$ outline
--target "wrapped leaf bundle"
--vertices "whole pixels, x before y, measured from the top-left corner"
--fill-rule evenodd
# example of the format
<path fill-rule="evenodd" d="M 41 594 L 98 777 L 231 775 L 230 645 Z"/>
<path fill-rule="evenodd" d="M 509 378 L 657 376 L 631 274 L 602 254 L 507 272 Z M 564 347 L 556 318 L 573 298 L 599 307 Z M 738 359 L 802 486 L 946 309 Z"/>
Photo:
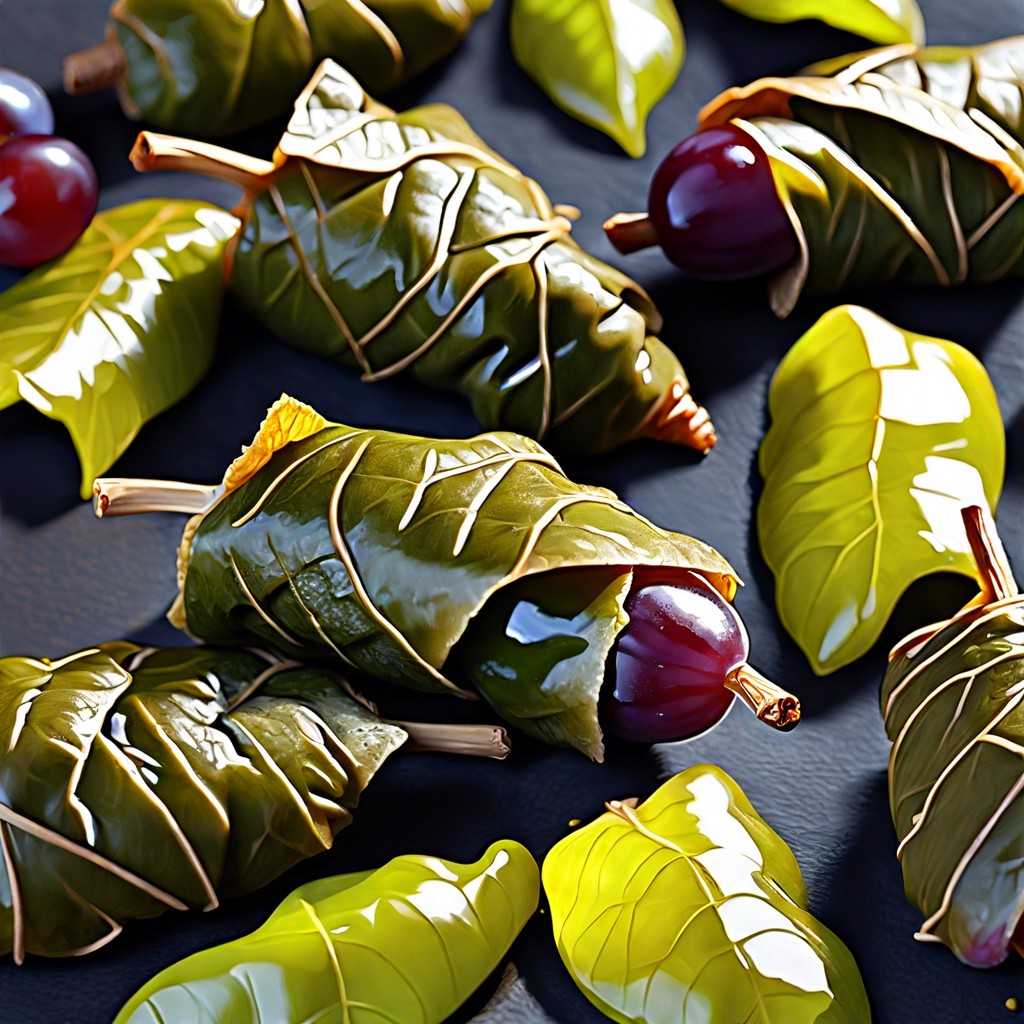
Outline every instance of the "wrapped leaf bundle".
<path fill-rule="evenodd" d="M 495 968 L 538 905 L 540 872 L 530 852 L 517 842 L 495 841 L 477 863 L 461 864 L 422 855 L 400 856 L 374 871 L 319 879 L 293 891 L 258 930 L 232 942 L 197 953 L 161 972 L 134 995 L 117 1016 L 114 1024 L 152 1024 L 187 1020 L 192 1024 L 280 1024 L 284 1021 L 386 1021 L 404 1024 L 442 1024 L 472 993 Z"/>
<path fill-rule="evenodd" d="M 95 484 L 98 515 L 159 510 L 194 511 L 179 548 L 179 594 L 170 619 L 196 637 L 225 644 L 271 643 L 293 654 L 335 659 L 387 680 L 422 689 L 468 695 L 459 683 L 472 681 L 502 716 L 547 741 L 573 746 L 599 760 L 604 752 L 597 709 L 609 654 L 631 619 L 626 609 L 633 579 L 646 567 L 677 574 L 712 593 L 723 606 L 718 619 L 728 623 L 737 580 L 731 566 L 706 543 L 654 526 L 607 490 L 572 483 L 536 441 L 501 432 L 462 440 L 437 440 L 330 423 L 307 406 L 284 396 L 270 411 L 252 445 L 228 469 L 222 485 L 211 487 L 111 479 Z M 797 701 L 760 679 L 739 655 L 728 662 L 713 690 L 726 698 L 719 716 L 727 710 L 735 690 L 768 722 L 786 728 L 799 717 Z"/>
<path fill-rule="evenodd" d="M 872 1014 L 856 962 L 842 941 L 809 913 L 806 888 L 792 851 L 759 815 L 735 781 L 714 765 L 696 765 L 672 777 L 642 804 L 635 799 L 609 801 L 605 814 L 557 842 L 544 860 L 542 875 L 555 941 L 571 976 L 591 1003 L 619 1024 L 869 1024 Z"/>
<path fill-rule="evenodd" d="M 893 743 L 889 765 L 889 803 L 900 844 L 898 849 L 907 897 L 926 917 L 915 938 L 945 943 L 962 962 L 979 967 L 995 966 L 1006 958 L 1012 946 L 1021 950 L 1020 930 L 1024 893 L 1020 871 L 1024 832 L 1024 596 L 1019 592 L 988 514 L 977 506 L 965 510 L 965 520 L 985 587 L 977 599 L 950 620 L 911 635 L 893 651 L 880 693 L 886 730 Z"/>
<path fill-rule="evenodd" d="M 117 937 L 126 919 L 151 917 L 168 909 L 213 909 L 221 899 L 257 889 L 300 860 L 328 849 L 380 765 L 410 735 L 402 726 L 385 722 L 352 696 L 339 676 L 250 652 L 187 648 L 159 650 L 112 642 L 53 662 L 23 657 L 0 658 L 0 714 L 3 756 L 0 760 L 0 844 L 5 870 L 0 877 L 0 949 L 21 962 L 26 953 L 61 956 L 89 953 Z"/>
<path fill-rule="evenodd" d="M 701 112 L 701 128 L 732 122 L 751 134 L 769 156 L 776 185 L 797 237 L 800 254 L 772 282 L 772 305 L 779 315 L 788 314 L 802 293 L 819 294 L 892 282 L 945 285 L 992 281 L 1024 269 L 1024 144 L 1024 35 L 976 47 L 918 47 L 908 43 L 815 64 L 798 77 L 763 79 L 721 95 Z"/>
<path fill-rule="evenodd" d="M 328 56 L 340 59 L 373 91 L 391 90 L 435 63 L 460 44 L 476 17 L 489 9 L 492 0 L 264 0 L 255 4 L 235 0 L 116 0 L 111 9 L 107 43 L 68 57 L 65 63 L 65 88 L 74 94 L 116 84 L 124 113 L 166 129 L 219 137 L 261 121 L 284 114 L 316 65 Z"/>
<path fill-rule="evenodd" d="M 273 164 L 207 145 L 143 132 L 132 155 L 137 169 L 176 167 L 225 177 L 248 188 L 232 273 L 232 287 L 242 305 L 287 343 L 339 360 L 374 382 L 406 371 L 426 384 L 465 393 L 484 427 L 510 429 L 544 440 L 561 452 L 599 452 L 640 436 L 709 449 L 716 439 L 707 414 L 691 397 L 686 377 L 675 355 L 654 335 L 662 322 L 650 300 L 633 281 L 582 251 L 569 237 L 570 223 L 534 182 L 489 149 L 451 107 L 432 105 L 397 114 L 369 99 L 350 75 L 328 60 L 299 99 Z"/>
<path fill-rule="evenodd" d="M 701 111 L 700 131 L 672 150 L 652 179 L 649 214 L 618 214 L 605 224 L 612 241 L 624 252 L 660 242 L 670 259 L 690 274 L 715 279 L 733 279 L 771 272 L 771 302 L 776 314 L 786 316 L 804 293 L 815 295 L 894 282 L 948 286 L 968 282 L 988 282 L 1024 271 L 1024 55 L 1024 35 L 972 47 L 919 47 L 909 42 L 815 64 L 796 77 L 762 79 L 720 95 Z"/>

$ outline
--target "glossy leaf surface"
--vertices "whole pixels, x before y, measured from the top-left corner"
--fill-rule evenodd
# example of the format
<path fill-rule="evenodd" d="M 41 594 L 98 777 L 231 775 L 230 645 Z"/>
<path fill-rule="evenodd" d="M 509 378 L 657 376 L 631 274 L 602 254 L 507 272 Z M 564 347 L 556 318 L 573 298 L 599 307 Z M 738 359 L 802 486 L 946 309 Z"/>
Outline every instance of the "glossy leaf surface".
<path fill-rule="evenodd" d="M 880 44 L 909 43 L 923 44 L 925 32 L 924 21 L 916 0 L 790 0 L 721 0 L 728 6 L 749 17 L 771 22 L 788 22 L 806 19 L 818 19 L 834 27 L 863 37 Z"/>
<path fill-rule="evenodd" d="M 393 88 L 431 66 L 456 47 L 471 27 L 475 17 L 490 8 L 490 0 L 269 0 L 253 4 L 239 0 L 117 0 L 111 9 L 112 31 L 125 53 L 126 70 L 121 88 L 123 105 L 133 114 L 164 128 L 210 136 L 224 135 L 286 112 L 317 63 L 329 56 L 343 61 L 367 88 L 377 91 Z"/>
<path fill-rule="evenodd" d="M 803 76 L 764 79 L 722 94 L 701 113 L 702 127 L 734 120 L 768 153 L 779 193 L 796 232 L 801 250 L 798 258 L 777 274 L 771 285 L 773 309 L 780 315 L 788 315 L 803 292 L 817 294 L 893 282 L 943 285 L 992 281 L 1024 270 L 1024 114 L 1024 35 L 977 47 L 886 48 L 811 66 Z"/>
<path fill-rule="evenodd" d="M 965 521 L 982 577 L 982 594 L 951 619 L 907 637 L 892 653 L 882 687 L 881 704 L 887 733 L 893 742 L 889 765 L 889 795 L 906 893 L 925 918 L 915 938 L 945 943 L 961 961 L 976 967 L 992 967 L 1007 958 L 1021 919 L 1021 843 L 1024 832 L 1024 709 L 1024 603 L 990 519 L 979 509 L 966 509 Z"/>
<path fill-rule="evenodd" d="M 857 966 L 841 941 L 808 913 L 805 888 L 792 852 L 758 815 L 734 781 L 715 766 L 699 765 L 674 776 L 643 803 L 613 802 L 600 818 L 563 838 L 545 858 L 542 876 L 558 950 L 574 979 L 590 1001 L 618 1024 L 847 1024 L 868 1024 L 871 1016 Z"/>
<path fill-rule="evenodd" d="M 226 211 L 204 203 L 180 200 L 146 200 L 99 213 L 78 242 L 65 255 L 31 273 L 0 295 L 0 335 L 5 340 L 0 357 L 0 409 L 24 399 L 45 415 L 66 425 L 72 437 L 82 466 L 82 497 L 90 495 L 93 477 L 107 469 L 127 447 L 145 422 L 183 398 L 204 375 L 213 358 L 223 292 L 223 254 L 240 221 Z"/>
<path fill-rule="evenodd" d="M 572 453 L 601 451 L 642 435 L 706 449 L 715 442 L 709 423 L 695 435 L 690 425 L 707 417 L 691 399 L 687 380 L 675 355 L 654 336 L 661 319 L 639 285 L 581 251 L 569 237 L 570 223 L 551 204 L 538 185 L 488 149 L 452 108 L 423 106 L 397 115 L 373 102 L 346 72 L 327 61 L 301 98 L 280 150 L 292 159 L 269 177 L 250 209 L 235 259 L 232 286 L 242 305 L 288 343 L 346 362 L 371 382 L 407 371 L 426 384 L 465 393 L 484 427 L 516 430 Z"/>
<path fill-rule="evenodd" d="M 684 52 L 683 29 L 673 0 L 513 0 L 510 19 L 510 40 L 517 61 L 557 104 L 571 115 L 613 137 L 630 156 L 641 157 L 646 150 L 645 123 L 649 111 L 673 84 L 682 66 Z"/>
<path fill-rule="evenodd" d="M 330 848 L 335 833 L 349 822 L 360 793 L 385 758 L 406 740 L 405 730 L 381 721 L 348 694 L 340 677 L 318 669 L 299 668 L 255 653 L 188 648 L 161 650 L 109 643 L 54 662 L 14 657 L 0 659 L 0 846 L 5 870 L 0 875 L 0 948 L 20 961 L 27 952 L 58 957 L 89 952 L 116 938 L 125 919 L 151 917 L 167 909 L 214 908 L 220 898 L 256 890 L 299 860 Z"/>
<path fill-rule="evenodd" d="M 532 855 L 518 843 L 506 839 L 494 843 L 477 863 L 465 865 L 426 856 L 399 856 L 375 871 L 321 879 L 294 890 L 263 925 L 248 936 L 194 955 L 160 973 L 131 998 L 116 1018 L 115 1024 L 153 1024 L 186 1019 L 194 1024 L 278 1024 L 285 1021 L 336 1020 L 350 1022 L 392 1021 L 407 1024 L 442 1024 L 496 967 L 538 904 L 539 873 Z"/>
<path fill-rule="evenodd" d="M 969 352 L 952 343 L 900 330 L 862 307 L 846 306 L 828 312 L 787 354 L 773 378 L 768 399 L 772 423 L 760 450 L 760 469 L 766 483 L 758 509 L 758 529 L 763 555 L 776 576 L 779 616 L 818 674 L 828 673 L 864 654 L 876 640 L 899 597 L 912 582 L 931 572 L 950 571 L 973 575 L 975 568 L 959 509 L 971 503 L 994 507 L 1002 486 L 1005 455 L 1004 432 L 995 393 L 983 367 Z"/>
<path fill-rule="evenodd" d="M 327 423 L 302 404 L 285 397 L 272 408 L 248 456 L 238 460 L 244 471 L 228 470 L 228 489 L 206 513 L 189 522 L 180 553 L 185 583 L 173 618 L 198 637 L 221 643 L 269 642 L 292 651 L 332 655 L 378 677 L 421 688 L 455 691 L 462 680 L 449 673 L 448 657 L 472 620 L 491 601 L 503 602 L 505 589 L 544 579 L 558 594 L 550 611 L 562 610 L 569 644 L 598 647 L 598 659 L 582 657 L 583 677 L 564 670 L 562 659 L 537 657 L 521 680 L 490 685 L 483 692 L 499 712 L 550 740 L 575 745 L 597 759 L 602 749 L 595 708 L 609 639 L 623 625 L 621 580 L 631 565 L 673 565 L 697 570 L 731 598 L 737 581 L 729 564 L 715 551 L 698 540 L 655 527 L 607 490 L 572 483 L 536 441 L 503 432 L 462 440 L 436 440 Z"/>

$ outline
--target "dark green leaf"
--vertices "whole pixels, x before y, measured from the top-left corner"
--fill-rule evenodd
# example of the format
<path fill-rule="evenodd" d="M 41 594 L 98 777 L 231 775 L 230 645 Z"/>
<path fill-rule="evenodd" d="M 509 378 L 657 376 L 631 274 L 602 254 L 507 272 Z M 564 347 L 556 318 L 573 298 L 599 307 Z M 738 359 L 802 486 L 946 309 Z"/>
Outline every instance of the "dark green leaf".
<path fill-rule="evenodd" d="M 646 149 L 645 122 L 649 111 L 673 84 L 683 63 L 684 45 L 682 26 L 673 0 L 512 0 L 510 27 L 511 45 L 518 63 L 537 81 L 554 102 L 576 118 L 612 136 L 632 157 L 642 156 Z"/>
<path fill-rule="evenodd" d="M 184 397 L 202 377 L 212 361 L 223 292 L 223 254 L 240 221 L 225 210 L 199 202 L 180 200 L 147 200 L 100 213 L 73 247 L 55 261 L 36 270 L 0 295 L 0 335 L 4 340 L 0 369 L 0 409 L 22 398 L 47 416 L 66 424 L 82 464 L 82 497 L 90 495 L 93 478 L 110 467 L 148 420 Z"/>
<path fill-rule="evenodd" d="M 898 599 L 911 583 L 931 572 L 954 571 L 973 576 L 975 568 L 959 513 L 964 504 L 995 506 L 1004 481 L 1005 441 L 999 408 L 989 376 L 975 357 L 956 344 L 903 331 L 862 307 L 845 306 L 830 311 L 790 350 L 773 377 L 769 398 L 772 423 L 760 450 L 760 468 L 766 484 L 758 509 L 758 530 L 764 558 L 775 574 L 780 618 L 819 674 L 829 673 L 863 655 L 878 638 Z"/>
<path fill-rule="evenodd" d="M 802 292 L 824 293 L 893 281 L 947 285 L 988 281 L 1024 271 L 1024 119 L 1020 97 L 1024 84 L 1024 35 L 982 47 L 888 48 L 815 65 L 803 77 L 764 79 L 722 95 L 702 112 L 702 126 L 734 120 L 750 133 L 769 155 L 778 190 L 796 232 L 801 254 L 772 281 L 772 302 L 777 314 L 788 315 Z"/>
<path fill-rule="evenodd" d="M 123 644 L 107 644 L 54 662 L 16 657 L 0 659 L 0 848 L 6 870 L 0 875 L 0 948 L 20 961 L 26 952 L 57 956 L 93 951 L 117 936 L 125 919 L 151 917 L 166 909 L 213 908 L 220 898 L 257 889 L 297 861 L 331 847 L 334 834 L 348 823 L 361 791 L 387 756 L 407 739 L 404 729 L 383 722 L 348 695 L 341 678 L 321 670 L 301 668 L 254 653 L 185 648 L 159 651 Z"/>
<path fill-rule="evenodd" d="M 545 858 L 542 875 L 557 947 L 573 978 L 590 1001 L 618 1024 L 690 1024 L 693 1020 L 777 1024 L 869 1024 L 870 1012 L 858 969 L 844 943 L 808 913 L 805 888 L 792 852 L 758 815 L 734 781 L 715 766 L 699 765 L 674 776 L 643 803 L 613 801 L 607 813 L 561 840 Z"/>
<path fill-rule="evenodd" d="M 243 305 L 285 341 L 358 367 L 369 382 L 407 371 L 427 384 L 467 394 L 485 427 L 517 430 L 570 452 L 597 452 L 642 435 L 707 449 L 715 440 L 705 413 L 693 401 L 679 360 L 652 334 L 661 326 L 657 312 L 637 284 L 581 251 L 569 237 L 570 224 L 536 184 L 487 148 L 452 108 L 428 105 L 397 115 L 368 99 L 348 73 L 326 61 L 301 99 L 280 148 L 291 160 L 253 183 L 254 198 L 234 263 L 233 288 Z M 145 137 L 158 162 L 162 140 Z M 178 154 L 190 144 L 172 141 Z"/>
<path fill-rule="evenodd" d="M 236 0 L 117 0 L 111 9 L 113 33 L 125 52 L 126 64 L 121 90 L 123 103 L 129 112 L 164 128 L 210 136 L 230 134 L 255 123 L 285 113 L 318 61 L 330 56 L 342 60 L 367 87 L 377 92 L 395 87 L 435 63 L 458 45 L 476 18 L 490 7 L 490 0 L 322 0 L 268 0 L 247 4 Z"/>
<path fill-rule="evenodd" d="M 320 879 L 294 890 L 263 925 L 248 936 L 194 955 L 160 973 L 135 994 L 121 1010 L 114 1024 L 159 1024 L 186 1020 L 193 1024 L 279 1024 L 302 1021 L 385 1021 L 406 1024 L 439 1024 L 453 1013 L 495 968 L 537 906 L 539 891 L 538 867 L 530 853 L 517 842 L 506 840 L 495 842 L 478 862 L 467 865 L 416 855 L 400 857 L 371 872 Z"/>

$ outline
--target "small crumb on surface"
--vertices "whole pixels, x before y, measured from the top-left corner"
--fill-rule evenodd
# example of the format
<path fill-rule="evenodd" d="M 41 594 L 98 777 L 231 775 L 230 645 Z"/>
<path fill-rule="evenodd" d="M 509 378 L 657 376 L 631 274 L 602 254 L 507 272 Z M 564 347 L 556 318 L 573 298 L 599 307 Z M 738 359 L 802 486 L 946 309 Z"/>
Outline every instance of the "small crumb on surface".
<path fill-rule="evenodd" d="M 581 823 L 581 819 L 575 818 L 568 822 L 569 827 L 576 827 Z"/>
<path fill-rule="evenodd" d="M 1006 1009 L 1012 1012 L 1018 1012 L 1020 1008 L 1020 1003 L 1017 997 L 1010 997 L 1006 999 L 1005 1004 Z"/>

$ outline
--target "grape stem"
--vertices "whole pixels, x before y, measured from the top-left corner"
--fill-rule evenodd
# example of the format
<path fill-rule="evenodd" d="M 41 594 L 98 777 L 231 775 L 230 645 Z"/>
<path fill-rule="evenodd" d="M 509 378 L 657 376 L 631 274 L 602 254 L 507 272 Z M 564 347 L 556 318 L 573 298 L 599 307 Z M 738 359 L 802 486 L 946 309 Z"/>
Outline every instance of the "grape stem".
<path fill-rule="evenodd" d="M 277 169 L 274 163 L 245 155 L 216 145 L 144 131 L 140 133 L 129 157 L 136 170 L 143 172 L 158 170 L 182 170 L 200 174 L 233 184 L 253 193 L 262 192 L 267 186 L 269 176 Z"/>
<path fill-rule="evenodd" d="M 124 50 L 117 42 L 109 40 L 69 55 L 63 61 L 63 78 L 65 92 L 73 96 L 88 94 L 115 85 L 123 76 L 126 70 L 126 60 Z"/>
<path fill-rule="evenodd" d="M 659 244 L 659 240 L 653 223 L 646 213 L 617 213 L 604 222 L 603 227 L 611 242 L 618 251 L 625 255 Z"/>
<path fill-rule="evenodd" d="M 207 510 L 223 492 L 223 486 L 207 486 L 169 481 L 120 478 L 99 478 L 93 483 L 94 513 L 97 518 L 155 512 L 174 512 L 192 515 Z"/>
<path fill-rule="evenodd" d="M 443 724 L 400 721 L 394 720 L 389 723 L 398 726 L 408 733 L 409 741 L 405 749 L 415 751 L 445 752 L 463 755 L 503 759 L 509 754 L 511 748 L 506 730 L 495 725 Z"/>
<path fill-rule="evenodd" d="M 723 684 L 743 701 L 759 720 L 781 731 L 788 731 L 798 724 L 801 714 L 801 707 L 798 699 L 775 685 L 747 664 L 743 663 L 731 671 Z"/>

